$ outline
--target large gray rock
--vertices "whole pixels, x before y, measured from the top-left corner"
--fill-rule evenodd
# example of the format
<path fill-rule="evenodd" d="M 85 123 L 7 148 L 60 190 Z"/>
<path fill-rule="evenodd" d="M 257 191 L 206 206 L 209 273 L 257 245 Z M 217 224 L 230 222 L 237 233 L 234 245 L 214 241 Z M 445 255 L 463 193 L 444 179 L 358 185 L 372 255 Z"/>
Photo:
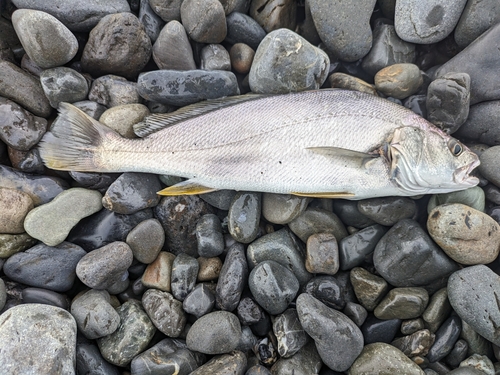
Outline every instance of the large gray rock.
<path fill-rule="evenodd" d="M 189 36 L 195 41 L 201 43 L 220 43 L 225 39 L 227 32 L 226 19 L 224 9 L 220 1 L 216 0 L 183 0 L 180 11 L 182 22 Z"/>
<path fill-rule="evenodd" d="M 459 47 L 464 48 L 472 42 L 489 28 L 500 21 L 500 3 L 496 0 L 468 0 L 457 25 L 455 29 L 454 38 Z"/>
<path fill-rule="evenodd" d="M 40 80 L 43 89 L 52 107 L 58 109 L 60 102 L 65 102 L 72 103 L 86 99 L 89 89 L 89 85 L 84 76 L 71 68 L 63 67 L 58 67 L 44 70 L 40 75 Z"/>
<path fill-rule="evenodd" d="M 475 104 L 470 107 L 468 117 L 464 124 L 458 129 L 454 136 L 466 139 L 470 139 L 480 143 L 492 146 L 500 144 L 500 129 L 497 125 L 500 121 L 500 100 L 494 100 Z"/>

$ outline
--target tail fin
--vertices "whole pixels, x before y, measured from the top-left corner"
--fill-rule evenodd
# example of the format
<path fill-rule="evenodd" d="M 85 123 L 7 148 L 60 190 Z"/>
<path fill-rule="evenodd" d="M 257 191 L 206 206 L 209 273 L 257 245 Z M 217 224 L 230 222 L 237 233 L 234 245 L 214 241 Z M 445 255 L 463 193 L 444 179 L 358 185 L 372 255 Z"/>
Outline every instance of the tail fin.
<path fill-rule="evenodd" d="M 106 139 L 114 136 L 119 137 L 119 135 L 111 129 L 106 127 L 73 105 L 66 103 L 59 104 L 59 116 L 54 123 L 52 129 L 44 135 L 39 145 L 40 149 L 40 156 L 47 167 L 56 170 L 70 170 L 86 172 L 105 172 L 97 163 L 96 156 Z"/>

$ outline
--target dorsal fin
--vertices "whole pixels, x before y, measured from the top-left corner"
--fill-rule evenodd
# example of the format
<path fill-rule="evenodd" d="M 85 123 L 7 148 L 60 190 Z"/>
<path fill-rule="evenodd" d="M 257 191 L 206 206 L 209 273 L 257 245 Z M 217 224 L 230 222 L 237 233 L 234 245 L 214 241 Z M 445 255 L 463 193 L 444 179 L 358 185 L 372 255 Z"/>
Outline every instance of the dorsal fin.
<path fill-rule="evenodd" d="M 234 96 L 217 99 L 203 101 L 183 107 L 171 113 L 165 113 L 153 114 L 149 116 L 143 121 L 133 126 L 135 134 L 140 137 L 144 137 L 163 129 L 174 125 L 182 121 L 202 115 L 212 111 L 238 104 L 244 102 L 255 100 L 269 95 L 253 94 L 246 94 L 244 95 Z"/>

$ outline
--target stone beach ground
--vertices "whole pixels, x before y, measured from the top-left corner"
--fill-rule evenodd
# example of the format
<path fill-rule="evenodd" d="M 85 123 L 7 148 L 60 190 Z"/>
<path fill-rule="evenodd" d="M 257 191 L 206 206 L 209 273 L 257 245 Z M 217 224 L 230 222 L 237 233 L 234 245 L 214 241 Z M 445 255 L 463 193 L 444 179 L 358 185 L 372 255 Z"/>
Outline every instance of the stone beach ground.
<path fill-rule="evenodd" d="M 0 374 L 324 374 L 500 374 L 500 22 L 499 0 L 81 0 L 2 0 L 0 11 Z M 111 174 L 51 171 L 42 164 L 36 144 L 57 118 L 57 106 L 68 101 L 126 137 L 137 138 L 131 126 L 153 113 L 169 112 L 197 101 L 252 92 L 277 94 L 330 87 L 352 89 L 386 97 L 409 108 L 461 140 L 480 156 L 479 186 L 461 192 L 412 198 L 387 197 L 353 201 L 310 198 L 253 192 L 220 191 L 198 196 L 160 197 L 155 192 L 180 181 L 177 177 L 135 173 Z"/>

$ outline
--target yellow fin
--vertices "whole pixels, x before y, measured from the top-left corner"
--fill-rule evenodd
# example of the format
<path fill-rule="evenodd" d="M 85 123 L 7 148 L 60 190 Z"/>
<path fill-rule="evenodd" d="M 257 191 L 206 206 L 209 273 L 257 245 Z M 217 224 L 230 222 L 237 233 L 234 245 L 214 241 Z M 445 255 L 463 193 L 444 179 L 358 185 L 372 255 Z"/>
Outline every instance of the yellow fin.
<path fill-rule="evenodd" d="M 298 196 L 304 197 L 317 198 L 344 198 L 346 199 L 355 197 L 355 194 L 347 192 L 326 192 L 310 193 L 292 192 L 291 194 Z"/>
<path fill-rule="evenodd" d="M 217 190 L 217 189 L 204 186 L 190 180 L 186 180 L 157 192 L 158 195 L 169 196 L 183 195 L 187 195 L 202 194 L 211 192 Z"/>

